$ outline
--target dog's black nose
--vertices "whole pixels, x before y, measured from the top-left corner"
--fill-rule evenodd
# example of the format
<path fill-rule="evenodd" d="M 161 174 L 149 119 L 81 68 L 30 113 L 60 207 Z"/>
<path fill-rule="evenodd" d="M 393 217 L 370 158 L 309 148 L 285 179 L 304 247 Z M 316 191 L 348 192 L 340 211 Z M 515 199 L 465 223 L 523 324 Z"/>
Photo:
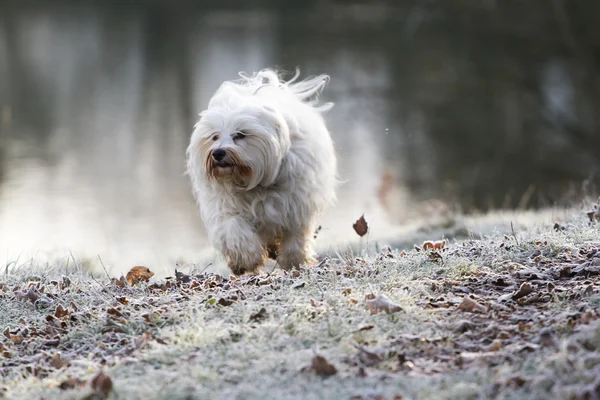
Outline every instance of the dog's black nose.
<path fill-rule="evenodd" d="M 221 161 L 226 155 L 226 151 L 222 149 L 214 149 L 212 153 L 212 157 L 217 161 Z"/>

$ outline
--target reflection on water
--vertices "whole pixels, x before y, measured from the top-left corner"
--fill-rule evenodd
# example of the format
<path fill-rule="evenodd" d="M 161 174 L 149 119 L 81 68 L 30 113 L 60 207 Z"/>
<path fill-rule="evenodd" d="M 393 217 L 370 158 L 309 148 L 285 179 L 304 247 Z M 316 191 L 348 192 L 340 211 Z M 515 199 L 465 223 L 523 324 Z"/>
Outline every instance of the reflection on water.
<path fill-rule="evenodd" d="M 532 203 L 546 201 L 598 168 L 598 153 L 589 151 L 584 130 L 583 145 L 575 146 L 564 131 L 589 112 L 570 76 L 570 66 L 552 57 L 535 73 L 542 77 L 539 101 L 546 101 L 555 124 L 542 130 L 524 110 L 530 105 L 521 88 L 493 82 L 494 70 L 479 75 L 471 71 L 479 62 L 456 54 L 476 44 L 462 43 L 462 32 L 446 32 L 443 18 L 426 25 L 427 11 L 408 6 L 341 6 L 331 2 L 289 10 L 284 8 L 235 11 L 165 7 L 158 2 L 149 8 L 62 4 L 21 6 L 10 1 L 0 16 L 0 255 L 8 261 L 51 253 L 94 257 L 98 253 L 115 272 L 137 264 L 153 265 L 158 272 L 179 260 L 204 262 L 212 259 L 184 172 L 184 153 L 197 113 L 224 79 L 236 78 L 238 71 L 255 71 L 267 66 L 301 67 L 307 74 L 328 73 L 333 79 L 323 98 L 337 105 L 327 116 L 339 156 L 340 174 L 348 182 L 339 189 L 340 205 L 323 216 L 320 243 L 322 249 L 353 238 L 352 221 L 365 212 L 374 232 L 382 232 L 416 212 L 418 200 L 453 197 L 465 204 L 515 205 L 532 184 L 553 190 L 534 190 Z M 549 157 L 572 157 L 576 153 L 578 162 L 557 167 Z M 543 152 L 532 133 L 540 134 L 551 147 Z M 535 147 L 542 156 L 524 158 Z M 585 127 L 595 127 L 596 120 L 587 118 Z"/>

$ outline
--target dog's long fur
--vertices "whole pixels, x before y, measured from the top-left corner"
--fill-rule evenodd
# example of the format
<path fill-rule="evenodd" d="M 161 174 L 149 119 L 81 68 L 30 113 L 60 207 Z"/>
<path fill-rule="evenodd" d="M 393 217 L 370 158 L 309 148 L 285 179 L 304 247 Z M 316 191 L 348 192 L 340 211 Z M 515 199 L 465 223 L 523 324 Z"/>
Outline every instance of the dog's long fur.
<path fill-rule="evenodd" d="M 223 83 L 211 99 L 207 108 L 200 115 L 187 150 L 187 171 L 212 245 L 224 255 L 231 270 L 237 274 L 255 271 L 264 264 L 268 255 L 276 256 L 280 266 L 286 270 L 314 261 L 313 234 L 316 216 L 327 206 L 335 203 L 335 189 L 337 184 L 336 159 L 332 141 L 321 114 L 332 105 L 318 106 L 318 96 L 330 78 L 326 74 L 297 82 L 299 74 L 285 83 L 274 70 L 264 70 L 252 76 L 241 75 L 241 80 Z M 224 150 L 226 154 L 222 160 L 217 161 L 213 152 L 218 149 Z"/>

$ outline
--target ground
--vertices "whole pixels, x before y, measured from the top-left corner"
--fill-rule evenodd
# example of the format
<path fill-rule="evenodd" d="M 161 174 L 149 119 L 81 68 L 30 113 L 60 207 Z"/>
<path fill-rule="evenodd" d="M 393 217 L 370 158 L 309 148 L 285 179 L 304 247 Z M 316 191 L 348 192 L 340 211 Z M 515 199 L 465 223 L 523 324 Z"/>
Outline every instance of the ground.
<path fill-rule="evenodd" d="M 383 248 L 377 253 L 343 252 L 312 267 L 289 273 L 279 270 L 257 276 L 227 277 L 188 268 L 169 279 L 157 279 L 142 268 L 124 278 L 110 277 L 107 272 L 86 272 L 81 263 L 66 259 L 53 265 L 9 266 L 0 278 L 0 323 L 4 331 L 0 343 L 2 386 L 0 397 L 31 399 L 266 399 L 348 399 L 563 398 L 600 399 L 600 229 L 593 217 L 578 212 L 558 223 L 541 224 L 528 230 L 446 242 L 425 250 L 421 242 L 409 250 Z"/>

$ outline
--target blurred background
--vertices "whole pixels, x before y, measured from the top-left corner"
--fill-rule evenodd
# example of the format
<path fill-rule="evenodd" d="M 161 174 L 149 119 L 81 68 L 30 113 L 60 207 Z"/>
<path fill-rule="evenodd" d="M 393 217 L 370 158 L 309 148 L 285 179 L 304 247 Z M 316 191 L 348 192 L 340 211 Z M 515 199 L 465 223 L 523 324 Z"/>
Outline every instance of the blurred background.
<path fill-rule="evenodd" d="M 196 117 L 223 80 L 236 79 L 239 71 L 253 72 L 269 66 L 291 71 L 300 66 L 303 75 L 330 74 L 331 82 L 321 98 L 337 104 L 326 116 L 339 156 L 340 175 L 347 181 L 339 190 L 339 206 L 323 215 L 319 243 L 321 248 L 357 239 L 350 226 L 364 212 L 373 233 L 383 235 L 395 226 L 447 209 L 466 212 L 516 208 L 521 209 L 567 204 L 596 193 L 600 168 L 600 2 L 596 0 L 447 0 L 354 0 L 221 0 L 65 1 L 0 0 L 0 258 L 8 262 L 51 253 L 94 257 L 99 253 L 111 269 L 124 270 L 137 263 L 171 271 L 176 262 L 207 262 L 213 258 L 184 173 L 184 154 Z"/>

